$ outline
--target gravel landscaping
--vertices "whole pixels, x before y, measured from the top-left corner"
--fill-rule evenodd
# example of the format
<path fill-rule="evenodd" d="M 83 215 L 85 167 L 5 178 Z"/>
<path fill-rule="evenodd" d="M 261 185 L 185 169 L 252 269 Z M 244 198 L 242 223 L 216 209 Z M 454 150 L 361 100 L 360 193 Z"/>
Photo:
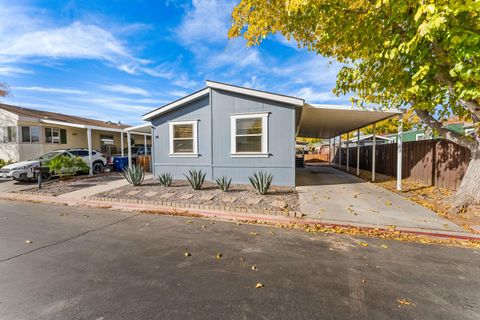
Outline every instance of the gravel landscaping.
<path fill-rule="evenodd" d="M 56 196 L 67 193 L 94 186 L 100 184 L 121 179 L 124 179 L 119 173 L 113 172 L 111 173 L 107 173 L 96 175 L 92 177 L 86 176 L 77 176 L 72 179 L 68 180 L 64 180 L 54 179 L 50 181 L 42 183 L 42 189 L 38 189 L 36 183 L 33 183 L 27 187 L 12 192 L 17 193 L 30 194 L 41 195 Z"/>
<path fill-rule="evenodd" d="M 221 191 L 215 183 L 209 182 L 205 182 L 201 190 L 193 190 L 186 180 L 174 180 L 170 187 L 162 187 L 157 180 L 151 179 L 145 181 L 142 185 L 134 187 L 130 185 L 115 189 L 95 195 L 95 197 L 113 199 L 122 199 L 148 201 L 171 202 L 178 204 L 190 204 L 208 206 L 220 206 L 233 208 L 252 209 L 274 210 L 289 211 L 299 211 L 299 206 L 298 195 L 294 188 L 284 187 L 272 187 L 266 195 L 258 195 L 250 185 L 232 185 L 230 190 L 226 192 Z"/>

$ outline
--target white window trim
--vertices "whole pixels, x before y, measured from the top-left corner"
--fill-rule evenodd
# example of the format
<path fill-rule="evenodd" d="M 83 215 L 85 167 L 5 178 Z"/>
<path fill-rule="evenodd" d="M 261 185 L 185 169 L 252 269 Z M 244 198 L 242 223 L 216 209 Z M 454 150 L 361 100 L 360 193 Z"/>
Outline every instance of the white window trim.
<path fill-rule="evenodd" d="M 191 120 L 189 121 L 169 121 L 169 157 L 199 157 L 198 150 L 198 120 Z M 193 153 L 175 153 L 174 150 L 173 138 L 174 136 L 174 125 L 193 125 L 192 131 L 193 135 Z"/>
<path fill-rule="evenodd" d="M 246 157 L 250 158 L 261 157 L 269 157 L 268 140 L 269 131 L 268 124 L 268 118 L 270 114 L 269 112 L 265 112 L 261 113 L 257 113 L 235 114 L 230 116 L 231 122 L 231 157 Z M 236 119 L 248 119 L 250 118 L 262 118 L 262 138 L 261 142 L 262 152 L 236 152 Z"/>

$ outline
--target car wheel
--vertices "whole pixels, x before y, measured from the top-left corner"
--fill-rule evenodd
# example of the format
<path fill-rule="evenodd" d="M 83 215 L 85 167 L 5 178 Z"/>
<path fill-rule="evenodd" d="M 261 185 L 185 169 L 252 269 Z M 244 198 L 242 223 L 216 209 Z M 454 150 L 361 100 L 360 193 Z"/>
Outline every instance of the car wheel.
<path fill-rule="evenodd" d="M 102 172 L 103 172 L 104 167 L 102 163 L 98 162 L 97 162 L 93 164 L 93 172 L 94 174 L 98 174 Z"/>
<path fill-rule="evenodd" d="M 45 172 L 43 173 L 42 174 L 42 181 L 49 181 L 52 177 L 51 173 L 49 172 Z"/>

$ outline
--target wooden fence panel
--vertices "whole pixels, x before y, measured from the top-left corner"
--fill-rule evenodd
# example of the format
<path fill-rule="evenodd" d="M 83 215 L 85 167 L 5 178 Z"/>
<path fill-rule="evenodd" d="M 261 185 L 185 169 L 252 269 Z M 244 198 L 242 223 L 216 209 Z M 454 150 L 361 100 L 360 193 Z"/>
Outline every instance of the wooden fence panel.
<path fill-rule="evenodd" d="M 465 173 L 469 163 L 471 155 L 469 150 L 450 141 L 439 139 L 433 140 L 423 140 L 403 143 L 402 178 L 407 178 L 428 185 L 432 185 L 453 190 L 457 190 Z M 397 170 L 397 143 L 383 144 L 376 146 L 376 172 L 395 177 Z M 372 167 L 372 146 L 364 146 L 360 148 L 360 169 L 371 171 Z M 346 153 L 348 153 L 345 147 L 340 150 L 337 149 L 332 162 L 338 163 L 340 151 L 342 153 L 341 160 L 343 166 L 347 165 Z M 351 147 L 349 151 L 349 163 L 352 173 L 356 167 L 356 147 Z"/>

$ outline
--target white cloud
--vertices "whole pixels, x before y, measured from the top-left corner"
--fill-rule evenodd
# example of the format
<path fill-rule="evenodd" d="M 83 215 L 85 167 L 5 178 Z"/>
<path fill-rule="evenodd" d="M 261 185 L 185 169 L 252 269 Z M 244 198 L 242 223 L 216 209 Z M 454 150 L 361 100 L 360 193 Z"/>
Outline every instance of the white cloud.
<path fill-rule="evenodd" d="M 193 0 L 191 8 L 187 8 L 186 13 L 182 20 L 180 26 L 176 29 L 175 33 L 181 44 L 185 46 L 196 45 L 200 42 L 205 43 L 217 43 L 227 40 L 228 26 L 231 11 L 232 11 L 234 4 L 233 2 L 217 0 Z"/>
<path fill-rule="evenodd" d="M 213 69 L 224 67 L 231 67 L 239 69 L 254 66 L 261 67 L 262 61 L 260 53 L 257 48 L 248 48 L 242 39 L 235 39 L 228 42 L 224 49 L 220 51 L 210 53 L 208 59 L 204 60 L 203 67 L 207 67 Z"/>
<path fill-rule="evenodd" d="M 54 60 L 69 59 L 82 59 L 102 61 L 120 70 L 130 74 L 150 73 L 150 61 L 136 57 L 131 51 L 128 45 L 112 32 L 100 25 L 78 21 L 68 24 L 59 25 L 41 10 L 23 6 L 3 5 L 0 0 L 0 48 L 0 61 L 3 65 L 8 64 L 34 61 L 38 63 L 41 58 L 50 63 Z M 115 31 L 126 30 L 122 35 L 146 28 L 147 26 L 139 23 L 120 27 Z M 0 67 L 6 69 L 5 65 Z"/>
<path fill-rule="evenodd" d="M 318 90 L 312 87 L 303 87 L 298 90 L 293 91 L 289 93 L 290 95 L 305 99 L 306 103 L 332 104 L 337 105 L 350 105 L 352 104 L 350 100 L 351 95 L 346 95 L 337 97 L 332 91 L 326 91 Z"/>
<path fill-rule="evenodd" d="M 0 75 L 5 76 L 13 76 L 21 74 L 29 74 L 33 73 L 32 71 L 22 68 L 11 66 L 0 66 Z"/>
<path fill-rule="evenodd" d="M 36 92 L 51 93 L 72 94 L 86 94 L 89 92 L 82 90 L 73 89 L 61 88 L 39 87 L 35 86 L 29 87 L 22 87 L 18 86 L 12 88 L 13 90 L 30 91 Z"/>
<path fill-rule="evenodd" d="M 102 88 L 109 91 L 114 92 L 125 94 L 134 95 L 149 96 L 150 94 L 145 90 L 141 88 L 137 87 L 133 87 L 120 84 L 116 84 L 114 85 L 106 85 L 102 86 Z"/>

